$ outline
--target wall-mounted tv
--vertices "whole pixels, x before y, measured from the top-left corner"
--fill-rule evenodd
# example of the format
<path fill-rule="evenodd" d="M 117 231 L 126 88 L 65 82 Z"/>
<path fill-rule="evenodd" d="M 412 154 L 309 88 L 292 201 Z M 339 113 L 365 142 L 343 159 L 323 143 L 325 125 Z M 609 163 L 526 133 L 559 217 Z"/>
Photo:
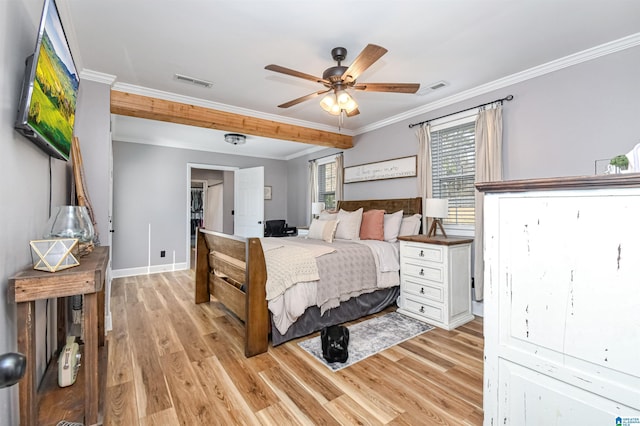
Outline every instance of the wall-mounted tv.
<path fill-rule="evenodd" d="M 56 5 L 54 0 L 45 0 L 34 54 L 27 58 L 25 74 L 15 128 L 51 156 L 68 161 L 74 128 L 76 104 L 79 85 L 79 79 Z"/>

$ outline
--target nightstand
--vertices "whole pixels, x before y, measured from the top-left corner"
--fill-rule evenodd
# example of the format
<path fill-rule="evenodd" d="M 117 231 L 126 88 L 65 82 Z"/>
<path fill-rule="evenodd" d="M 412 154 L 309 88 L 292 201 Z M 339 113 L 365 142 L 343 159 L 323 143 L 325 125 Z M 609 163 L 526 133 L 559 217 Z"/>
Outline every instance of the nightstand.
<path fill-rule="evenodd" d="M 472 239 L 451 237 L 428 237 L 424 235 L 399 237 L 401 263 L 400 268 L 401 280 L 398 312 L 448 330 L 451 330 L 474 319 L 471 309 L 471 278 L 470 263 Z"/>

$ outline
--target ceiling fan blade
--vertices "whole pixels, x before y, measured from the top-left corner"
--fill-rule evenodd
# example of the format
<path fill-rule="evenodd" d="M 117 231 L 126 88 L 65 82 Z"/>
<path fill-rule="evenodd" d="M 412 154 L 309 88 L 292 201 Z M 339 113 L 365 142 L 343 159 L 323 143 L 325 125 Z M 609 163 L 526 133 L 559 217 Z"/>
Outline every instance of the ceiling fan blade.
<path fill-rule="evenodd" d="M 327 89 L 329 90 L 324 90 L 312 93 L 279 105 L 277 106 L 280 108 L 288 108 L 295 105 L 314 98 L 325 93 L 329 92 L 331 89 Z"/>
<path fill-rule="evenodd" d="M 368 44 L 342 75 L 342 81 L 355 81 L 362 73 L 387 52 L 387 49 L 373 44 Z"/>
<path fill-rule="evenodd" d="M 358 108 L 355 109 L 349 113 L 347 113 L 347 117 L 351 117 L 359 114 L 360 112 Z"/>
<path fill-rule="evenodd" d="M 415 93 L 420 89 L 420 84 L 406 83 L 361 83 L 353 86 L 353 89 L 358 90 L 377 92 L 385 92 L 408 93 Z"/>
<path fill-rule="evenodd" d="M 265 69 L 272 71 L 281 73 L 296 77 L 305 79 L 319 83 L 324 84 L 331 84 L 327 80 L 308 74 L 294 70 L 284 67 L 277 65 L 271 64 L 266 66 L 265 65 Z"/>

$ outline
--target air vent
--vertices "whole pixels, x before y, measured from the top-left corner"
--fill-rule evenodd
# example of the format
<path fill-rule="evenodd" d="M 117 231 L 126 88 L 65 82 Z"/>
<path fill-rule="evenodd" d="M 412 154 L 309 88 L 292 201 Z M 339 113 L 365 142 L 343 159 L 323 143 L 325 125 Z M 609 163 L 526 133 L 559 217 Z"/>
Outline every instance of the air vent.
<path fill-rule="evenodd" d="M 426 95 L 434 91 L 442 88 L 448 86 L 448 83 L 444 81 L 439 81 L 435 83 L 433 83 L 422 88 L 416 93 L 417 95 L 422 96 Z"/>
<path fill-rule="evenodd" d="M 179 74 L 175 74 L 174 77 L 176 80 L 202 87 L 207 88 L 211 88 L 213 85 L 213 83 L 205 80 L 198 79 L 191 77 Z"/>

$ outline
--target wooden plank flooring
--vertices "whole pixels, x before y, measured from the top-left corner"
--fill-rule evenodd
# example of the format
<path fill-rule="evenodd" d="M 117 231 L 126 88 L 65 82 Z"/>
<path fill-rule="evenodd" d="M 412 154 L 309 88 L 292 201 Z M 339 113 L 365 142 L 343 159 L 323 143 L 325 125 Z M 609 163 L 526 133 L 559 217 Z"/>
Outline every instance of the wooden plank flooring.
<path fill-rule="evenodd" d="M 198 305 L 193 302 L 193 275 L 190 270 L 113 280 L 112 292 L 113 329 L 108 336 L 109 357 L 104 415 L 104 425 L 314 425 L 482 425 L 482 375 L 483 342 L 481 317 L 449 333 L 437 328 L 335 373 L 320 364 L 297 345 L 297 340 L 270 349 L 267 353 L 248 359 L 243 356 L 241 323 L 215 301 Z"/>

